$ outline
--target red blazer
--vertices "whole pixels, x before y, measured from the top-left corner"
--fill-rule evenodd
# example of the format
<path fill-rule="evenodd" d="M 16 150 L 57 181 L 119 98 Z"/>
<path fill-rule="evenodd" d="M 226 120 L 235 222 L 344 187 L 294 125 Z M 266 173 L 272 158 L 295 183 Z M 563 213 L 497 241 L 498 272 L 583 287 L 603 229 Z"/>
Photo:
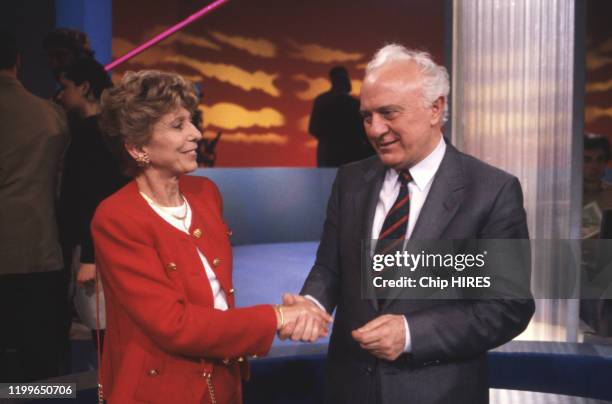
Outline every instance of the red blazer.
<path fill-rule="evenodd" d="M 205 178 L 183 176 L 179 186 L 192 208 L 192 221 L 189 235 L 178 230 L 155 213 L 139 193 L 134 180 L 99 205 L 92 223 L 97 264 L 105 289 L 107 326 L 102 365 L 102 380 L 104 396 L 110 403 L 209 403 L 208 377 L 213 384 L 218 404 L 241 403 L 241 375 L 247 371 L 244 356 L 266 355 L 271 345 L 276 331 L 276 316 L 272 306 L 264 305 L 236 309 L 232 281 L 232 256 L 228 228 L 222 218 L 222 200 L 215 183 Z M 211 265 L 227 297 L 229 311 L 214 310 L 212 292 L 196 248 L 200 249 Z"/>

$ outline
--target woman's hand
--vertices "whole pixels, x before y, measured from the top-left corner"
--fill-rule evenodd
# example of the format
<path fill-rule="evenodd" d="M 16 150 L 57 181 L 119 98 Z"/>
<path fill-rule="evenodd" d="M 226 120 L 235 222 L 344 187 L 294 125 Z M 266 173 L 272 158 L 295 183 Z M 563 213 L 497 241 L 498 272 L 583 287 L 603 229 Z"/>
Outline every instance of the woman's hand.
<path fill-rule="evenodd" d="M 77 273 L 77 282 L 78 286 L 82 287 L 86 286 L 87 283 L 95 281 L 96 273 L 96 269 L 95 264 L 87 263 L 80 263 L 79 269 Z"/>
<path fill-rule="evenodd" d="M 277 314 L 279 337 L 282 339 L 290 338 L 295 341 L 313 342 L 322 337 L 327 336 L 329 324 L 332 322 L 332 317 L 311 301 L 301 296 L 297 296 L 290 300 L 285 299 L 284 305 L 277 306 Z M 280 312 L 282 312 L 282 325 L 281 323 Z"/>

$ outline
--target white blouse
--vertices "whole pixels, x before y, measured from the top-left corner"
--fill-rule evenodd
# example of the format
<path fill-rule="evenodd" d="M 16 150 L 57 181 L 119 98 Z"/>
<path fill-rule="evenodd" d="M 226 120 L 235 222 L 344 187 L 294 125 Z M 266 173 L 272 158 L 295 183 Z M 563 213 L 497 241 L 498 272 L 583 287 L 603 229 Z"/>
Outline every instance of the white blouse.
<path fill-rule="evenodd" d="M 176 207 L 166 207 L 160 208 L 146 195 L 141 192 L 141 194 L 154 211 L 162 218 L 177 229 L 189 235 L 189 228 L 191 224 L 192 214 L 190 206 L 186 198 L 183 197 L 185 201 L 184 205 Z M 214 309 L 227 310 L 228 306 L 226 296 L 217 278 L 208 261 L 199 248 L 195 247 L 201 260 L 211 288 L 214 300 Z M 174 215 L 181 217 L 186 214 L 184 221 L 176 218 Z"/>

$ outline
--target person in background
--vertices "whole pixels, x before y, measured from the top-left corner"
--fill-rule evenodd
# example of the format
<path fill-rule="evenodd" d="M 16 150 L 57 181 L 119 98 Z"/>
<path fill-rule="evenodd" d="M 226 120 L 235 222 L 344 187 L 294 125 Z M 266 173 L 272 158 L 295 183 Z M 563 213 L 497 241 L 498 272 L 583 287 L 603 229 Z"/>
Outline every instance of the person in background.
<path fill-rule="evenodd" d="M 318 140 L 317 151 L 317 167 L 337 167 L 341 165 L 366 158 L 374 154 L 374 150 L 367 141 L 359 112 L 359 100 L 351 96 L 351 82 L 346 68 L 342 66 L 336 66 L 330 70 L 329 75 L 331 82 L 331 89 L 315 98 L 309 122 L 309 132 Z"/>
<path fill-rule="evenodd" d="M 59 82 L 61 73 L 78 59 L 93 59 L 94 53 L 89 42 L 87 35 L 83 32 L 69 28 L 57 28 L 46 35 L 43 40 L 43 49 L 47 56 L 50 69 L 55 79 Z"/>
<path fill-rule="evenodd" d="M 66 110 L 77 117 L 73 124 L 71 142 L 65 157 L 59 209 L 59 221 L 65 260 L 72 265 L 78 287 L 75 293 L 75 305 L 81 321 L 92 330 L 93 342 L 97 343 L 96 302 L 94 282 L 96 278 L 95 257 L 90 227 L 95 210 L 100 202 L 127 183 L 127 178 L 122 174 L 118 160 L 114 157 L 104 140 L 98 124 L 98 118 L 100 110 L 100 98 L 103 91 L 113 85 L 110 78 L 102 65 L 92 58 L 82 58 L 75 61 L 60 74 L 59 81 L 61 85 L 57 100 Z M 103 296 L 101 292 L 100 325 L 100 338 L 104 337 L 104 317 Z"/>
<path fill-rule="evenodd" d="M 588 133 L 584 137 L 583 188 L 582 235 L 584 239 L 590 239 L 583 242 L 582 249 L 582 263 L 587 279 L 582 280 L 583 288 L 587 285 L 598 286 L 607 286 L 596 280 L 602 275 L 602 263 L 607 263 L 611 260 L 609 241 L 594 241 L 601 238 L 602 217 L 612 208 L 612 188 L 604 182 L 604 174 L 610 159 L 610 144 L 606 136 L 597 134 Z M 612 300 L 606 299 L 597 299 L 592 295 L 598 292 L 591 291 L 589 297 L 580 300 L 580 318 L 591 328 L 587 332 L 602 337 L 612 337 Z"/>
<path fill-rule="evenodd" d="M 48 32 L 43 39 L 42 47 L 47 57 L 49 68 L 57 84 L 57 89 L 50 99 L 57 104 L 57 98 L 61 90 L 60 74 L 78 59 L 93 59 L 94 53 L 86 33 L 70 28 L 57 28 L 52 31 Z M 62 323 L 64 332 L 62 352 L 62 367 L 65 373 L 69 372 L 72 364 L 71 356 L 70 335 L 73 318 L 71 291 L 72 275 L 72 256 L 65 244 L 65 240 L 62 237 L 62 251 L 69 254 L 64 257 L 63 280 L 66 310 L 64 310 Z M 71 133 L 81 120 L 77 113 L 70 110 L 66 115 L 70 131 Z M 63 159 L 59 167 L 60 178 L 63 177 Z M 62 220 L 58 216 L 58 221 Z M 64 228 L 60 226 L 60 231 Z"/>
<path fill-rule="evenodd" d="M 606 168 L 610 159 L 610 144 L 606 136 L 589 133 L 585 135 L 584 140 L 583 194 L 583 206 L 595 202 L 600 211 L 612 208 L 612 188 L 603 181 Z"/>
<path fill-rule="evenodd" d="M 242 403 L 241 380 L 248 371 L 245 357 L 266 355 L 276 332 L 302 319 L 312 326 L 316 324 L 320 332 L 304 339 L 312 341 L 326 333 L 331 317 L 318 308 L 299 303 L 292 307 L 265 305 L 236 308 L 232 274 L 231 234 L 222 217 L 222 197 L 216 185 L 207 178 L 186 175 L 197 168 L 196 151 L 201 134 L 192 123 L 192 114 L 198 102 L 193 86 L 179 75 L 155 71 L 128 72 L 118 85 L 105 91 L 102 97 L 101 125 L 133 180 L 98 206 L 92 225 L 97 267 L 100 272 L 106 295 L 107 330 L 101 371 L 103 395 L 111 403 Z"/>
<path fill-rule="evenodd" d="M 20 58 L 15 37 L 8 32 L 0 32 L 0 317 L 3 321 L 0 336 L 0 382 L 28 382 L 58 376 L 62 339 L 61 314 L 65 308 L 62 267 L 63 263 L 55 213 L 55 203 L 59 163 L 68 141 L 68 128 L 65 115 L 61 108 L 28 92 L 17 79 Z"/>

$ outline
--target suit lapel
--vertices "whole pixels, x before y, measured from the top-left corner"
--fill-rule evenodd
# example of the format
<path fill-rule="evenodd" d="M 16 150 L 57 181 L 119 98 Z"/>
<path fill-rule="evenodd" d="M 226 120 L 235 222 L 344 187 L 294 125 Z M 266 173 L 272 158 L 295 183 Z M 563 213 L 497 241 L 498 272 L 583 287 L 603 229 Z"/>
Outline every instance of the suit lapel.
<path fill-rule="evenodd" d="M 411 235 L 411 239 L 432 240 L 441 239 L 444 231 L 451 220 L 455 215 L 464 198 L 464 179 L 458 151 L 452 145 L 448 144 L 445 155 L 435 176 L 431 187 Z"/>
<path fill-rule="evenodd" d="M 356 212 L 366 212 L 366 215 L 362 216 L 361 235 L 363 239 L 371 239 L 372 230 L 375 213 L 386 170 L 385 166 L 377 159 L 375 164 L 372 165 L 364 174 L 363 178 L 365 183 L 360 192 L 355 197 Z"/>
<path fill-rule="evenodd" d="M 435 240 L 442 239 L 444 232 L 452 218 L 455 216 L 464 198 L 464 183 L 461 164 L 459 160 L 459 153 L 452 145 L 448 144 L 444 157 L 434 178 L 433 182 L 418 218 L 410 238 L 412 240 Z M 396 301 L 401 292 L 398 288 L 385 302 L 384 308 Z"/>
<path fill-rule="evenodd" d="M 364 253 L 363 248 L 370 245 L 374 217 L 386 169 L 380 160 L 377 157 L 371 166 L 365 170 L 361 180 L 363 182 L 359 187 L 359 191 L 355 193 L 353 197 L 354 209 L 356 216 L 361 218 L 359 227 L 356 233 L 359 237 L 359 251 L 361 255 L 360 260 L 366 257 L 369 259 L 369 251 Z M 365 285 L 360 285 L 361 288 L 366 287 L 368 296 L 373 294 L 371 279 L 367 279 Z M 378 306 L 377 299 L 368 299 L 374 310 L 377 310 Z M 360 274 L 359 279 L 363 282 L 363 268 L 360 268 Z M 365 272 L 370 275 L 370 270 Z"/>

